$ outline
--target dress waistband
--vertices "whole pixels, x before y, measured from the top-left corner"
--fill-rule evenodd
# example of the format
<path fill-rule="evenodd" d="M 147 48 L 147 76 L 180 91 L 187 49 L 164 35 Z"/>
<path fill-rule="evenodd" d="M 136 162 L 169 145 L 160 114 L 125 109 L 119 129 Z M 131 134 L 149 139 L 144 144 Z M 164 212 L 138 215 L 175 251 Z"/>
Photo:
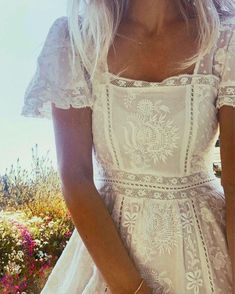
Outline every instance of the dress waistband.
<path fill-rule="evenodd" d="M 157 189 L 169 191 L 170 190 L 175 190 L 188 188 L 210 182 L 217 178 L 213 172 L 203 171 L 184 176 L 177 177 L 150 175 L 152 174 L 141 174 L 133 173 L 125 171 L 114 170 L 110 170 L 107 172 L 99 173 L 95 173 L 94 179 L 100 181 L 104 181 L 122 184 L 129 186 L 137 186 L 139 187 Z"/>
<path fill-rule="evenodd" d="M 121 195 L 125 194 L 126 196 L 137 197 L 142 197 L 164 199 L 171 199 L 188 198 L 189 194 L 193 196 L 197 194 L 214 192 L 215 186 L 218 187 L 218 179 L 213 172 L 209 172 L 205 171 L 195 173 L 190 175 L 177 177 L 159 176 L 147 174 L 140 174 L 132 173 L 124 171 L 113 170 L 109 171 L 102 175 L 100 174 L 95 174 L 94 179 L 98 185 L 103 183 L 109 186 L 112 191 L 117 193 Z"/>

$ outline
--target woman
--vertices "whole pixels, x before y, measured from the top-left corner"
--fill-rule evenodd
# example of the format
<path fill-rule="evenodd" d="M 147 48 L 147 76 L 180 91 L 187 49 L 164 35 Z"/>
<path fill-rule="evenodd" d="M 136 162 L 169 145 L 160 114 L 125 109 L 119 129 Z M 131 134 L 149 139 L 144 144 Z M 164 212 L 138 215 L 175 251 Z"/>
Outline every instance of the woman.
<path fill-rule="evenodd" d="M 235 267 L 234 173 L 235 63 L 235 29 L 233 1 L 201 0 L 192 1 L 178 0 L 145 0 L 143 6 L 143 0 L 92 0 L 88 2 L 75 0 L 69 2 L 68 16 L 57 19 L 50 30 L 38 60 L 37 70 L 25 94 L 25 102 L 22 112 L 25 116 L 53 118 L 58 164 L 64 198 L 75 226 L 72 236 L 52 271 L 41 293 L 45 294 L 144 293 L 235 293 L 233 278 Z M 221 155 L 223 172 L 221 184 L 214 174 L 212 157 L 217 136 L 220 135 Z"/>

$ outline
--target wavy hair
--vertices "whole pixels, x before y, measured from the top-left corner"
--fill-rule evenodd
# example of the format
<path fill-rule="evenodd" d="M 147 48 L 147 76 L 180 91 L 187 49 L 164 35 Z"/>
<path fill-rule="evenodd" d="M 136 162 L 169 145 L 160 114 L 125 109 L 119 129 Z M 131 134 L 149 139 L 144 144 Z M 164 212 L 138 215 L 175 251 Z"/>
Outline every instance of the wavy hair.
<path fill-rule="evenodd" d="M 68 22 L 68 26 L 73 56 L 73 64 L 77 53 L 80 56 L 82 64 L 92 80 L 99 65 L 102 60 L 107 60 L 107 54 L 117 32 L 117 30 L 122 19 L 126 14 L 130 0 L 68 0 L 67 8 Z M 193 0 L 176 0 L 188 29 L 188 22 L 191 16 L 195 17 L 198 30 L 197 38 L 198 46 L 198 52 L 178 65 L 180 69 L 184 69 L 194 64 L 198 58 L 208 53 L 214 45 L 219 35 L 219 30 L 221 21 L 229 17 L 235 16 L 235 0 Z"/>

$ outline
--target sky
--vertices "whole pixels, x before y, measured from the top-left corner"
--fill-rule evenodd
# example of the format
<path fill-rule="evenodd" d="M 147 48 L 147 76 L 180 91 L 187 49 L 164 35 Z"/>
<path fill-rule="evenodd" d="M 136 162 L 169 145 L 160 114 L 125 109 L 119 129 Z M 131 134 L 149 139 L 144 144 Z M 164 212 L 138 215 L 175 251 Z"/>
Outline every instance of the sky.
<path fill-rule="evenodd" d="M 34 0 L 15 0 L 11 1 L 7 0 L 0 0 L 0 64 L 1 90 L 0 99 L 1 103 L 0 112 L 0 175 L 10 168 L 11 164 L 15 165 L 18 157 L 21 166 L 25 168 L 29 167 L 32 155 L 31 149 L 37 142 L 38 146 L 39 154 L 45 155 L 49 150 L 49 157 L 52 161 L 54 166 L 56 166 L 56 159 L 53 129 L 52 121 L 45 118 L 32 118 L 21 116 L 20 113 L 23 103 L 24 92 L 36 68 L 36 60 L 48 32 L 49 28 L 55 19 L 66 14 L 66 8 L 67 0 L 42 0 L 38 1 Z"/>

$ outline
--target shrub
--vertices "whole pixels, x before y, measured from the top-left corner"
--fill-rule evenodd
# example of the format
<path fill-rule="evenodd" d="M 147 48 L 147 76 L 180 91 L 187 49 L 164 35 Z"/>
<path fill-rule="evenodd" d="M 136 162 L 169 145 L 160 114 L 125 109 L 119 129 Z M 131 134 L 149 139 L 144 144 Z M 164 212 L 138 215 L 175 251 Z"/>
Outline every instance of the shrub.
<path fill-rule="evenodd" d="M 5 175 L 1 177 L 0 196 L 0 205 L 2 209 L 0 213 L 0 260 L 1 264 L 0 271 L 0 293 L 39 293 L 44 284 L 46 279 L 54 265 L 67 243 L 72 233 L 74 226 L 72 222 L 61 192 L 59 177 L 48 158 L 48 155 L 39 157 L 38 153 L 38 146 L 32 149 L 32 162 L 30 170 L 22 169 L 18 158 L 16 168 L 12 165 L 10 171 L 6 171 Z"/>

